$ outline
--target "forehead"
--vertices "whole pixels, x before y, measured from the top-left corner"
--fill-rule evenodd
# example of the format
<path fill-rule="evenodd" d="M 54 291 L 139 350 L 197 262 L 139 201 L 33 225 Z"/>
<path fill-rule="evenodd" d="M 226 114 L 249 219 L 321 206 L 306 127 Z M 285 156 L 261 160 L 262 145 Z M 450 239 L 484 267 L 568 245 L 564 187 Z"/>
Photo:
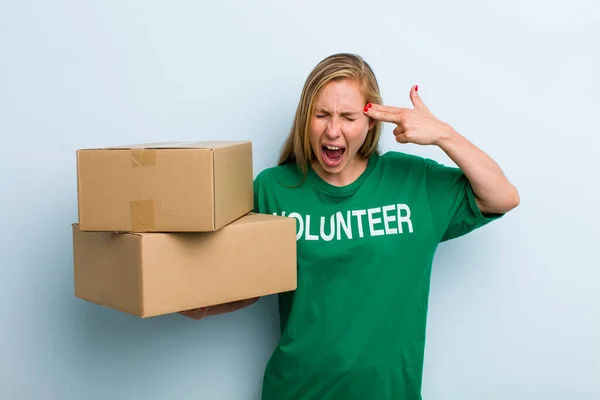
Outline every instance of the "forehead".
<path fill-rule="evenodd" d="M 360 86 L 356 80 L 344 79 L 329 82 L 323 89 L 316 99 L 315 104 L 317 107 L 326 108 L 333 107 L 337 108 L 344 107 L 349 107 L 354 108 L 364 106 L 364 97 L 361 92 Z"/>

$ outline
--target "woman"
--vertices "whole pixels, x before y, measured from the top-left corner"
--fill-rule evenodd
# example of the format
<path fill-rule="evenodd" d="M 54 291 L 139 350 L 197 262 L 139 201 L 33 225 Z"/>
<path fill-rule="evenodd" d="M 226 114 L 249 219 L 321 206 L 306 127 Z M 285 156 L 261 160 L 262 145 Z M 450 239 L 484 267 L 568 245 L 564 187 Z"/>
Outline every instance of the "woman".
<path fill-rule="evenodd" d="M 298 286 L 295 291 L 278 295 L 282 338 L 267 364 L 263 385 L 263 400 L 320 399 L 346 400 L 371 398 L 379 400 L 420 398 L 431 265 L 438 243 L 466 234 L 500 217 L 519 204 L 519 194 L 495 162 L 447 124 L 437 119 L 419 97 L 417 85 L 410 90 L 411 108 L 399 108 L 382 105 L 378 84 L 370 66 L 357 55 L 337 54 L 326 58 L 315 67 L 305 83 L 292 128 L 277 166 L 262 171 L 255 179 L 255 211 L 297 218 Z M 383 121 L 395 124 L 394 134 L 397 142 L 439 146 L 459 167 L 451 168 L 427 159 L 397 151 L 380 154 L 378 146 Z M 252 300 L 236 307 L 247 306 Z"/>

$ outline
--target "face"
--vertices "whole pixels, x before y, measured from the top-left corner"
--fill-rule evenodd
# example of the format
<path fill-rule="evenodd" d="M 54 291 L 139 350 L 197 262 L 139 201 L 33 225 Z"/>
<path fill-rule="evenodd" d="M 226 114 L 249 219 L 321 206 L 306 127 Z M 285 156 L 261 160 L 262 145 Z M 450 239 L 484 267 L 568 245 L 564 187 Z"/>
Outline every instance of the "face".
<path fill-rule="evenodd" d="M 320 176 L 331 184 L 343 185 L 351 183 L 366 169 L 366 160 L 361 160 L 357 153 L 364 142 L 368 131 L 373 127 L 374 123 L 363 112 L 365 101 L 357 81 L 345 79 L 328 83 L 316 100 L 313 114 L 311 118 L 310 141 L 317 160 L 313 163 L 313 167 Z"/>

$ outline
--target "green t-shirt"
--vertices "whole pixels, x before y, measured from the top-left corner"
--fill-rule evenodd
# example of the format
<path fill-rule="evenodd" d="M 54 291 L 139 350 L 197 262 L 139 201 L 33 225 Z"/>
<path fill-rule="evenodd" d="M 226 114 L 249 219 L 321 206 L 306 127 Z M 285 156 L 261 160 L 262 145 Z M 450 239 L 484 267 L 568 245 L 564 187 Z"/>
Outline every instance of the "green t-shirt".
<path fill-rule="evenodd" d="M 352 184 L 342 187 L 333 186 L 322 180 L 310 167 L 303 183 L 301 171 L 293 164 L 264 169 L 255 179 L 255 212 L 296 218 L 298 288 L 278 295 L 282 337 L 267 365 L 263 383 L 263 400 L 370 400 L 420 400 L 431 266 L 438 243 L 466 234 L 501 215 L 482 215 L 477 206 L 472 188 L 461 170 L 445 166 L 431 160 L 398 152 L 370 156 L 366 171 Z"/>

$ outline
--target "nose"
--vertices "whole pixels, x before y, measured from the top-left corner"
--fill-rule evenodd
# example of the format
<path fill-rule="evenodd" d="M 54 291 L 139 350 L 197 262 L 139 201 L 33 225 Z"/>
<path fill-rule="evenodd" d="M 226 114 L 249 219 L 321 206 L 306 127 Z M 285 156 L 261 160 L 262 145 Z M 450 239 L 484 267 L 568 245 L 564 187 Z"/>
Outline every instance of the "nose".
<path fill-rule="evenodd" d="M 341 136 L 341 127 L 339 122 L 337 118 L 333 117 L 329 119 L 329 120 L 326 127 L 325 134 L 328 138 L 334 139 L 340 136 Z"/>

